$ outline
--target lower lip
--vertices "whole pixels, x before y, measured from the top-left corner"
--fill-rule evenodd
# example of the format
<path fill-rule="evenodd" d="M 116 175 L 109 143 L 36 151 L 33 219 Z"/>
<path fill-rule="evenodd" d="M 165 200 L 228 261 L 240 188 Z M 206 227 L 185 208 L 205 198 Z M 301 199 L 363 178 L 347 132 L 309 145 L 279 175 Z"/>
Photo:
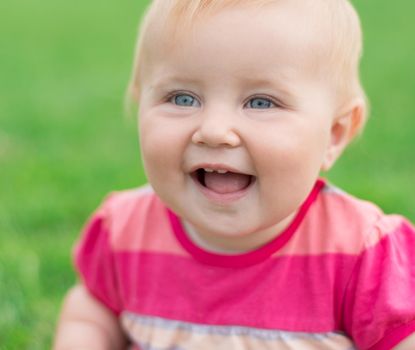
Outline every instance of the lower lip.
<path fill-rule="evenodd" d="M 191 176 L 193 181 L 205 197 L 211 201 L 220 204 L 228 204 L 237 201 L 247 195 L 249 191 L 256 181 L 254 177 L 248 186 L 242 190 L 230 193 L 218 193 L 209 189 L 201 184 L 198 180 Z"/>

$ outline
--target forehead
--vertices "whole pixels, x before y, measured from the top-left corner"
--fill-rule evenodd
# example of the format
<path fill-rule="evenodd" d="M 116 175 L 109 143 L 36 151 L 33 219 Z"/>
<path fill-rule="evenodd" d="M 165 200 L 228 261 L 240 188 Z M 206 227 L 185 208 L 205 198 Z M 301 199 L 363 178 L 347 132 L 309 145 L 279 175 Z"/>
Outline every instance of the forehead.
<path fill-rule="evenodd" d="M 295 0 L 270 3 L 261 7 L 256 7 L 247 5 L 227 8 L 212 14 L 206 14 L 195 20 L 192 25 L 174 28 L 167 26 L 158 26 L 153 32 L 151 40 L 147 40 L 145 47 L 146 62 L 152 65 L 161 64 L 170 64 L 177 69 L 182 68 L 190 69 L 203 67 L 207 72 L 211 66 L 218 70 L 218 61 L 224 70 L 251 71 L 261 69 L 287 69 L 307 69 L 315 65 L 316 56 L 324 42 L 324 30 L 317 16 L 311 15 L 308 6 L 299 6 Z"/>

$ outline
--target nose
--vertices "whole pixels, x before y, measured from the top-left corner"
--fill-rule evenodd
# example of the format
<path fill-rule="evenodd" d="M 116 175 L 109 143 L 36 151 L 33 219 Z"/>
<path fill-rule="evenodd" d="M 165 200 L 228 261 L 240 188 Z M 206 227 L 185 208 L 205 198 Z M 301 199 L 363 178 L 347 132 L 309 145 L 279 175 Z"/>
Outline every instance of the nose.
<path fill-rule="evenodd" d="M 205 113 L 200 116 L 200 121 L 195 131 L 192 136 L 192 141 L 194 144 L 203 145 L 211 147 L 236 147 L 241 144 L 241 140 L 236 128 L 237 124 L 235 118 L 227 113 L 217 111 L 212 113 Z"/>

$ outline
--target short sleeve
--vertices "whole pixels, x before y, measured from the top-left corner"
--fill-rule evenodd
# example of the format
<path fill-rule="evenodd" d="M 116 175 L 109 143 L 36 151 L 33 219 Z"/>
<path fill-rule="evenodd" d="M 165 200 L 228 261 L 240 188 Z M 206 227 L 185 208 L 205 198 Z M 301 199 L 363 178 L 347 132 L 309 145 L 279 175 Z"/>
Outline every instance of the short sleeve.
<path fill-rule="evenodd" d="M 115 268 L 114 259 L 114 255 L 111 248 L 110 239 L 110 234 L 108 226 L 108 214 L 105 207 L 110 197 L 108 197 L 101 206 L 90 218 L 84 228 L 80 238 L 74 249 L 74 264 L 82 282 L 93 296 L 94 296 L 117 315 L 121 312 L 121 304 L 118 289 L 118 285 Z"/>
<path fill-rule="evenodd" d="M 347 332 L 353 339 L 359 349 L 366 350 L 390 350 L 406 337 L 415 332 L 415 231 L 412 225 L 403 218 L 396 216 L 390 216 L 381 220 L 368 238 L 366 246 L 360 256 L 346 291 L 344 299 L 344 326 Z"/>

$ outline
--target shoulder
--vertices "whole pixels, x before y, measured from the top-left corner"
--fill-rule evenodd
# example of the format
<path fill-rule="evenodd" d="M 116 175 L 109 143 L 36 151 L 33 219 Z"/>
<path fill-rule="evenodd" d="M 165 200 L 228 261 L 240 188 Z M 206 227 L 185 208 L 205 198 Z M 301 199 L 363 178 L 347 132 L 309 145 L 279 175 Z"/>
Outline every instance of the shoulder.
<path fill-rule="evenodd" d="M 330 215 L 338 228 L 357 229 L 364 231 L 371 228 L 378 220 L 384 216 L 383 211 L 375 204 L 369 201 L 358 198 L 330 184 L 326 184 L 321 192 L 320 201 L 321 209 L 322 213 Z"/>
<path fill-rule="evenodd" d="M 147 185 L 137 188 L 119 191 L 115 191 L 111 192 L 106 196 L 98 209 L 103 215 L 111 217 L 122 217 L 130 215 L 135 213 L 136 211 L 146 207 L 158 199 L 150 185 Z"/>
<path fill-rule="evenodd" d="M 308 220 L 308 226 L 318 233 L 319 239 L 325 241 L 324 245 L 329 252 L 338 252 L 347 254 L 358 255 L 367 249 L 376 245 L 386 238 L 401 232 L 413 231 L 412 225 L 404 218 L 398 215 L 387 215 L 376 205 L 369 201 L 360 199 L 330 184 L 326 184 L 324 188 L 322 189 L 318 199 L 310 212 Z"/>
<path fill-rule="evenodd" d="M 342 298 L 342 303 L 344 312 L 342 321 L 346 331 L 354 340 L 359 348 L 366 349 L 389 349 L 415 329 L 414 317 L 415 313 L 415 296 L 413 292 L 415 283 L 415 230 L 412 224 L 405 218 L 399 215 L 391 214 L 386 214 L 378 207 L 372 203 L 359 199 L 333 187 L 327 187 L 322 193 L 320 201 L 325 213 L 335 218 L 329 226 L 335 231 L 331 234 L 340 250 L 348 254 L 343 256 L 354 257 L 354 261 Z"/>
<path fill-rule="evenodd" d="M 133 189 L 112 192 L 107 195 L 92 217 L 101 221 L 101 227 L 107 238 L 109 246 L 114 250 L 119 250 L 128 249 L 139 243 L 145 232 L 150 230 L 154 231 L 168 225 L 168 220 L 167 209 L 163 203 L 150 186 L 147 185 L 142 187 Z"/>

